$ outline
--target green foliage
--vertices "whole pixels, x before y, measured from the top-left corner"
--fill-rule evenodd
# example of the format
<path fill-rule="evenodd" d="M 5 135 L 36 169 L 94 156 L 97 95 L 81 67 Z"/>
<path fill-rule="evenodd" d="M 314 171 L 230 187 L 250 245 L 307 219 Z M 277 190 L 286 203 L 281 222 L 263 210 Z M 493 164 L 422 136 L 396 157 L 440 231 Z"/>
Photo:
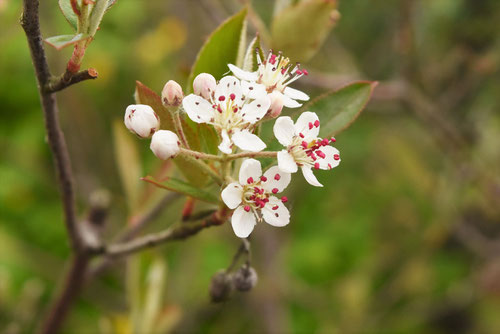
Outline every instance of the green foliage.
<path fill-rule="evenodd" d="M 73 28 L 76 32 L 78 29 L 78 18 L 73 9 L 71 4 L 71 0 L 59 0 L 58 2 L 60 10 L 62 11 L 62 13 L 68 22 Z"/>
<path fill-rule="evenodd" d="M 338 13 L 335 9 L 336 5 L 335 1 L 331 0 L 309 0 L 302 1 L 283 10 L 274 18 L 271 28 L 272 44 L 273 49 L 282 51 L 288 57 L 296 61 L 304 62 L 310 59 L 319 50 L 335 23 Z"/>
<path fill-rule="evenodd" d="M 159 181 L 150 176 L 147 176 L 141 179 L 158 187 L 183 194 L 206 202 L 213 203 L 219 203 L 219 198 L 213 194 L 207 191 L 202 190 L 197 187 L 184 182 L 173 178 L 169 178 L 165 180 Z"/>
<path fill-rule="evenodd" d="M 309 110 L 315 112 L 322 121 L 321 126 L 321 134 L 325 137 L 336 135 L 347 128 L 355 121 L 370 99 L 374 89 L 378 83 L 376 82 L 357 82 L 332 92 L 324 94 L 303 106 L 302 110 Z"/>
<path fill-rule="evenodd" d="M 46 39 L 45 40 L 46 43 L 55 48 L 58 50 L 60 50 L 64 48 L 75 44 L 79 42 L 89 38 L 89 36 L 81 33 L 74 35 L 62 35 L 50 37 Z"/>

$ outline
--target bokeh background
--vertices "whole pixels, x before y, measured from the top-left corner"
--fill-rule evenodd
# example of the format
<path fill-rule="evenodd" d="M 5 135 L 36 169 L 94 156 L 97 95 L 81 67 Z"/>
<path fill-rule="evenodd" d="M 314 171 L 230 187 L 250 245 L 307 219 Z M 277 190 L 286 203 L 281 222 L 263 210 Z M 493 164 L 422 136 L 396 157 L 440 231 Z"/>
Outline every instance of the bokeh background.
<path fill-rule="evenodd" d="M 249 333 L 497 333 L 500 329 L 500 28 L 500 2 L 496 0 L 341 0 L 338 7 L 341 17 L 319 52 L 304 65 L 311 74 L 294 85 L 315 96 L 356 79 L 380 80 L 370 104 L 355 123 L 336 138 L 343 162 L 332 172 L 318 173 L 324 188 L 309 187 L 298 175 L 289 191 L 293 219 L 287 228 L 276 229 L 261 223 L 252 237 L 253 265 L 259 273 L 259 283 L 249 294 L 236 293 L 230 301 L 215 305 L 209 302 L 208 289 L 212 274 L 228 266 L 239 243 L 228 224 L 207 230 L 185 242 L 172 243 L 117 264 L 87 286 L 66 322 L 64 333 L 131 333 L 131 323 L 153 317 L 159 323 L 156 332 Z M 111 214 L 104 228 L 104 238 L 110 238 L 127 225 L 129 215 L 113 149 L 113 121 L 121 120 L 125 107 L 132 103 L 136 79 L 159 91 L 169 78 L 185 84 L 191 65 L 206 37 L 226 18 L 243 7 L 240 1 L 193 0 L 119 1 L 106 16 L 83 64 L 98 69 L 99 79 L 74 86 L 57 95 L 74 167 L 81 215 L 91 194 L 105 188 L 112 196 Z M 0 333 L 31 333 L 60 284 L 69 252 L 50 152 L 46 142 L 36 85 L 24 33 L 18 23 L 21 11 L 20 1 L 0 0 Z M 41 2 L 42 33 L 45 37 L 71 32 L 55 1 Z M 177 199 L 147 230 L 160 230 L 178 221 L 183 202 Z M 149 150 L 147 141 L 131 140 L 140 151 L 144 175 L 159 167 Z M 47 49 L 53 73 L 62 72 L 71 51 Z M 256 12 L 267 25 L 272 19 L 273 1 L 252 0 Z M 131 268 L 140 272 L 134 280 Z M 249 34 L 256 32 L 250 22 Z"/>

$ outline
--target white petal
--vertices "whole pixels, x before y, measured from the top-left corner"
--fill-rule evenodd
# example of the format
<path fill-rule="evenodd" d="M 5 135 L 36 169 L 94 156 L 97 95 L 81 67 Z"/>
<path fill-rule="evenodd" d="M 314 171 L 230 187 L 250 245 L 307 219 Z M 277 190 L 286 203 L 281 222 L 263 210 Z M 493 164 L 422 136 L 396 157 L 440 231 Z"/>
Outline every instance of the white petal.
<path fill-rule="evenodd" d="M 252 211 L 248 212 L 245 211 L 243 206 L 239 206 L 233 213 L 231 221 L 234 233 L 240 238 L 244 238 L 248 237 L 253 230 L 256 223 L 256 219 L 254 214 Z"/>
<path fill-rule="evenodd" d="M 232 143 L 232 142 L 228 135 L 226 130 L 222 130 L 221 134 L 222 140 L 218 147 L 220 151 L 227 154 L 231 154 L 232 152 L 232 147 L 231 149 Z"/>
<path fill-rule="evenodd" d="M 228 208 L 233 209 L 234 209 L 242 202 L 243 192 L 242 186 L 238 183 L 234 182 L 228 185 L 221 193 L 221 195 L 222 199 Z"/>
<path fill-rule="evenodd" d="M 297 164 L 294 159 L 292 155 L 286 150 L 281 150 L 283 151 L 278 152 L 277 156 L 278 164 L 279 168 L 284 172 L 289 173 L 293 173 L 297 172 L 298 169 Z"/>
<path fill-rule="evenodd" d="M 302 169 L 302 172 L 307 182 L 312 185 L 318 187 L 322 187 L 324 186 L 320 183 L 319 182 L 313 173 L 312 168 L 309 166 L 304 166 L 300 169 Z"/>
<path fill-rule="evenodd" d="M 317 126 L 319 119 L 316 113 L 306 111 L 301 114 L 297 120 L 295 126 L 295 131 L 298 136 L 301 132 L 304 136 L 304 140 L 308 142 L 312 140 L 317 138 L 319 133 L 319 125 Z"/>
<path fill-rule="evenodd" d="M 282 201 L 272 195 L 270 198 L 269 196 L 269 201 L 262 210 L 262 214 L 265 221 L 269 224 L 273 226 L 280 227 L 284 226 L 288 224 L 290 220 L 290 215 L 289 211 L 286 207 L 282 202 Z"/>
<path fill-rule="evenodd" d="M 235 100 L 239 105 L 242 97 L 242 92 L 240 82 L 236 77 L 232 76 L 226 76 L 221 79 L 218 84 L 215 91 L 215 102 L 217 103 L 222 100 L 221 96 L 223 96 L 225 101 L 230 98 L 233 93 Z"/>
<path fill-rule="evenodd" d="M 283 95 L 283 104 L 285 107 L 292 108 L 297 108 L 301 106 L 302 106 L 302 104 L 298 102 L 284 94 Z"/>
<path fill-rule="evenodd" d="M 299 90 L 294 89 L 290 87 L 285 87 L 284 91 L 283 92 L 284 94 L 292 99 L 297 100 L 309 101 L 309 96 L 303 92 Z"/>
<path fill-rule="evenodd" d="M 245 130 L 238 131 L 238 130 L 234 132 L 231 138 L 235 145 L 244 151 L 257 152 L 261 151 L 266 148 L 266 145 L 259 137 L 245 129 Z"/>
<path fill-rule="evenodd" d="M 241 86 L 243 94 L 247 97 L 252 99 L 256 99 L 267 95 L 266 87 L 264 85 L 255 83 L 254 81 L 241 81 Z"/>
<path fill-rule="evenodd" d="M 237 77 L 242 80 L 251 81 L 256 81 L 258 77 L 257 76 L 257 72 L 250 72 L 243 70 L 236 66 L 232 64 L 228 64 L 228 66 L 232 73 Z"/>
<path fill-rule="evenodd" d="M 249 103 L 245 104 L 241 110 L 241 114 L 244 120 L 249 123 L 253 124 L 262 119 L 265 115 L 269 109 L 271 102 L 270 98 L 266 95 Z"/>
<path fill-rule="evenodd" d="M 194 94 L 190 94 L 184 98 L 182 103 L 184 109 L 188 115 L 191 120 L 197 123 L 205 123 L 210 122 L 213 116 L 213 109 L 211 104 L 206 100 L 200 96 Z"/>
<path fill-rule="evenodd" d="M 289 185 L 291 178 L 291 174 L 284 172 L 277 166 L 273 166 L 267 170 L 264 174 L 265 180 L 261 183 L 263 187 L 266 191 L 276 193 L 281 192 Z"/>
<path fill-rule="evenodd" d="M 339 151 L 335 148 L 331 146 L 324 146 L 315 151 L 320 151 L 324 153 L 326 158 L 322 158 L 316 154 L 320 169 L 328 170 L 332 168 L 334 168 L 338 166 L 340 162 L 340 158 L 339 160 L 335 160 L 334 156 L 339 154 Z"/>
<path fill-rule="evenodd" d="M 295 129 L 294 124 L 292 120 L 289 116 L 278 117 L 273 127 L 273 131 L 275 136 L 280 143 L 284 146 L 290 145 L 295 134 Z"/>
<path fill-rule="evenodd" d="M 251 181 L 255 182 L 258 181 L 262 174 L 262 172 L 261 165 L 259 161 L 254 159 L 245 159 L 242 164 L 240 168 L 239 175 L 239 183 L 243 185 L 250 183 L 247 181 Z"/>

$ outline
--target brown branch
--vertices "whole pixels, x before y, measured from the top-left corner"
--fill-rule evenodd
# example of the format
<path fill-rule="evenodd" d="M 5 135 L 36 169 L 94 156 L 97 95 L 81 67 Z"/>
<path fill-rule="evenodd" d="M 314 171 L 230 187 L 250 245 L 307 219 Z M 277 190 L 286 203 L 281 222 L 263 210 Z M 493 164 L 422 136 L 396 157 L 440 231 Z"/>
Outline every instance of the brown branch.
<path fill-rule="evenodd" d="M 169 241 L 182 240 L 192 236 L 196 234 L 200 231 L 206 228 L 223 224 L 226 220 L 227 214 L 226 210 L 222 210 L 214 213 L 207 219 L 200 222 L 188 224 L 184 223 L 177 227 L 173 228 L 169 228 L 163 231 L 144 236 L 125 243 L 119 243 L 109 246 L 103 250 L 105 256 L 115 258 L 128 255 L 149 248 L 155 247 Z"/>
<path fill-rule="evenodd" d="M 64 89 L 74 84 L 87 80 L 92 80 L 98 78 L 98 72 L 94 68 L 91 68 L 78 72 L 75 74 L 71 74 L 70 72 L 66 72 L 58 78 L 51 80 L 45 88 L 46 92 L 53 93 Z"/>

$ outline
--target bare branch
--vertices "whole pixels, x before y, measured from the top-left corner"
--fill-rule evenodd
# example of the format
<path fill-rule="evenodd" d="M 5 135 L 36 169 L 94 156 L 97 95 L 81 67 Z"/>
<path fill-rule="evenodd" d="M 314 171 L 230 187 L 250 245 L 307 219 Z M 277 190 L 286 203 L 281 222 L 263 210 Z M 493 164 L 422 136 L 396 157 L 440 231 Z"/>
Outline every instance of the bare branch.
<path fill-rule="evenodd" d="M 65 72 L 64 74 L 48 83 L 48 84 L 45 88 L 46 92 L 53 93 L 64 89 L 74 84 L 87 80 L 92 80 L 98 78 L 98 72 L 94 68 L 91 68 L 78 72 L 76 74 L 72 74 L 69 72 Z"/>

